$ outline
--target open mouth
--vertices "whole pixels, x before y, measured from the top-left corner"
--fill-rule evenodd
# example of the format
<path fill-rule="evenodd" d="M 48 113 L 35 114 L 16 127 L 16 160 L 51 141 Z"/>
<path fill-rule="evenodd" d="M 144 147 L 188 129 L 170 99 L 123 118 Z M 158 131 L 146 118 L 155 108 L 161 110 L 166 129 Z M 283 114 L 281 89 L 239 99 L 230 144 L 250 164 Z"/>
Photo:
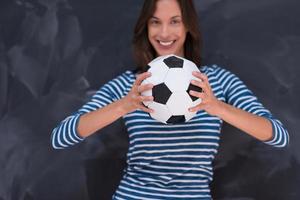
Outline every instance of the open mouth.
<path fill-rule="evenodd" d="M 169 47 L 170 46 L 174 43 L 175 43 L 176 40 L 168 41 L 162 41 L 158 40 L 158 43 L 161 45 L 165 47 Z"/>

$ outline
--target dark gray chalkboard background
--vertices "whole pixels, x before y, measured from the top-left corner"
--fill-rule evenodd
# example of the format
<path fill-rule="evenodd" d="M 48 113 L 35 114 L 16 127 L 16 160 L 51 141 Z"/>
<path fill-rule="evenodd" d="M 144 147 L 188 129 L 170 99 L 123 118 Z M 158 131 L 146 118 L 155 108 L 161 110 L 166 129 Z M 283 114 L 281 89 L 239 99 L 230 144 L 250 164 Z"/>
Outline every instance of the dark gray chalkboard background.
<path fill-rule="evenodd" d="M 127 136 L 121 119 L 74 147 L 62 151 L 52 150 L 50 143 L 50 133 L 59 121 L 75 111 L 102 85 L 125 70 L 134 68 L 130 47 L 133 28 L 142 4 L 140 0 L 84 0 L 0 0 L 0 200 L 105 200 L 110 198 L 118 183 L 125 165 L 127 145 Z M 288 127 L 291 142 L 288 148 L 279 149 L 268 146 L 227 125 L 223 126 L 222 140 L 218 155 L 214 163 L 215 171 L 212 193 L 215 200 L 300 200 L 300 127 L 300 66 L 300 0 L 196 0 L 205 43 L 203 55 L 205 64 L 218 64 L 238 75 L 258 97 L 263 104 Z"/>

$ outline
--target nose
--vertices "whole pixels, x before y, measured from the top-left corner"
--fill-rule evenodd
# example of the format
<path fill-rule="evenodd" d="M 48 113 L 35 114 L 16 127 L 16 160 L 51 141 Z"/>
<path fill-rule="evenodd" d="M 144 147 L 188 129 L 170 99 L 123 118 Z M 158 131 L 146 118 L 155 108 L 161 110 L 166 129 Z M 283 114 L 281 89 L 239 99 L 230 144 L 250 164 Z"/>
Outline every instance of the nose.
<path fill-rule="evenodd" d="M 167 39 L 169 37 L 170 33 L 170 29 L 168 25 L 165 24 L 161 26 L 160 35 L 161 38 L 163 39 Z"/>

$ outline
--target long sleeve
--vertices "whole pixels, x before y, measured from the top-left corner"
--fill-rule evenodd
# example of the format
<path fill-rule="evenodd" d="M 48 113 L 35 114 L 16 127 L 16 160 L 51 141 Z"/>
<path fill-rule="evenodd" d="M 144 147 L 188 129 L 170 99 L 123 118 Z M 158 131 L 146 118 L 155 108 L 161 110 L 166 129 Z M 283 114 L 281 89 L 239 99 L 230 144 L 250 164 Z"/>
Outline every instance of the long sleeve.
<path fill-rule="evenodd" d="M 78 111 L 71 115 L 67 117 L 62 121 L 58 125 L 58 126 L 54 128 L 51 135 L 51 139 L 52 147 L 56 149 L 63 149 L 78 143 L 84 140 L 84 138 L 80 137 L 77 131 L 77 126 L 81 115 L 94 111 L 103 107 L 113 102 L 122 98 L 129 91 L 134 80 L 134 75 L 131 71 L 127 71 L 114 79 L 110 81 L 101 87 L 92 97 L 89 102 L 83 105 Z"/>
<path fill-rule="evenodd" d="M 273 136 L 271 140 L 265 142 L 266 144 L 271 145 L 277 147 L 285 147 L 289 142 L 289 136 L 288 132 L 283 125 L 278 119 L 274 118 L 270 111 L 265 108 L 264 107 L 253 94 L 246 86 L 237 76 L 230 72 L 219 67 L 215 66 L 215 70 L 216 76 L 220 83 L 227 103 L 244 110 L 250 113 L 263 117 L 267 119 L 271 122 L 273 131 Z"/>

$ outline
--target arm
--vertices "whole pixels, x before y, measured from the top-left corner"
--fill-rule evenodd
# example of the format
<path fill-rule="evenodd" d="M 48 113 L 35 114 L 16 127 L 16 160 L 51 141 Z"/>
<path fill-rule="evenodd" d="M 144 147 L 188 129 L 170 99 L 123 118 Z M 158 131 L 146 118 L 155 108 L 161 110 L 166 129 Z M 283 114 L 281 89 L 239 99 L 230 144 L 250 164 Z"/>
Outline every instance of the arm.
<path fill-rule="evenodd" d="M 196 73 L 195 75 L 203 81 L 201 82 L 194 83 L 203 88 L 204 93 L 193 93 L 198 97 L 203 99 L 203 102 L 194 108 L 195 110 L 203 109 L 210 114 L 218 116 L 223 120 L 256 138 L 268 144 L 278 147 L 287 146 L 289 138 L 287 130 L 283 126 L 281 122 L 276 119 L 274 119 L 270 112 L 262 106 L 262 105 L 247 87 L 234 75 L 227 71 L 220 69 L 218 69 L 217 77 L 222 87 L 226 102 L 219 101 L 214 95 L 208 81 L 208 79 L 205 75 Z"/>
<path fill-rule="evenodd" d="M 270 140 L 273 136 L 273 134 L 272 125 L 270 121 L 263 117 L 258 116 L 235 107 L 229 104 L 227 104 L 221 101 L 218 101 L 219 105 L 217 106 L 219 111 L 218 113 L 218 117 L 219 117 L 228 123 L 258 139 L 262 141 L 266 141 Z"/>
<path fill-rule="evenodd" d="M 137 109 L 141 109 L 147 112 L 153 111 L 141 105 L 141 101 L 147 101 L 152 100 L 153 97 L 142 97 L 138 93 L 149 89 L 153 86 L 148 84 L 142 86 L 139 84 L 150 75 L 146 73 L 142 73 L 133 84 L 129 93 L 124 98 L 123 96 L 124 89 L 127 84 L 131 85 L 130 80 L 126 79 L 125 73 L 106 84 L 92 97 L 90 101 L 80 108 L 78 112 L 68 117 L 59 124 L 52 132 L 51 140 L 53 148 L 58 149 L 62 149 L 73 145 L 81 141 L 85 138 L 113 122 L 122 116 Z"/>
<path fill-rule="evenodd" d="M 85 138 L 115 121 L 127 113 L 123 107 L 121 102 L 123 101 L 119 100 L 115 102 L 114 102 L 96 110 L 82 115 L 80 118 L 77 129 L 77 133 L 80 137 Z"/>

